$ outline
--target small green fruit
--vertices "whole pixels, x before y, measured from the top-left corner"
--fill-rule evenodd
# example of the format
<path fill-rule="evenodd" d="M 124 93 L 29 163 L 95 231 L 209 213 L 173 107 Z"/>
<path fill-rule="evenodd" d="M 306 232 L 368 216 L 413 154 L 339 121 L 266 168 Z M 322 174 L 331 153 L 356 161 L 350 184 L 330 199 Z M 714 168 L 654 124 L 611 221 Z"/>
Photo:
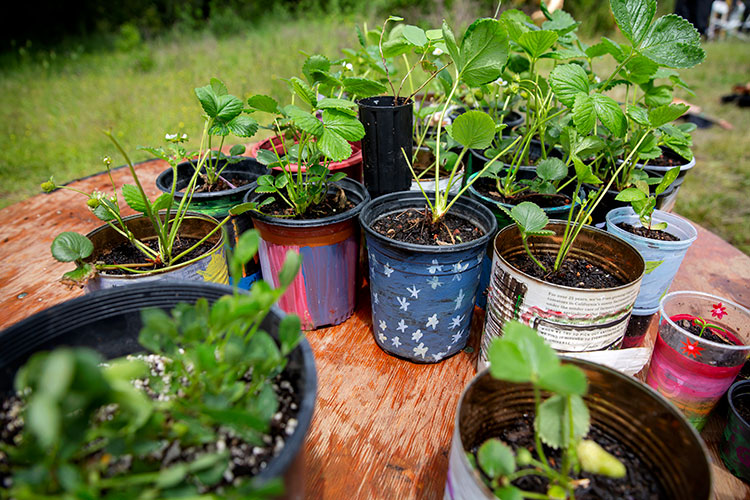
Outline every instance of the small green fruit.
<path fill-rule="evenodd" d="M 525 448 L 520 448 L 516 453 L 516 461 L 517 465 L 521 466 L 525 466 L 530 464 L 533 458 L 530 452 Z"/>
<path fill-rule="evenodd" d="M 548 489 L 547 494 L 550 500 L 564 500 L 567 498 L 567 494 L 565 490 L 561 486 L 557 485 L 553 485 Z"/>
<path fill-rule="evenodd" d="M 45 182 L 41 184 L 41 188 L 45 193 L 49 193 L 55 190 L 57 188 L 56 187 L 54 183 L 50 178 L 50 180 Z"/>
<path fill-rule="evenodd" d="M 626 469 L 623 463 L 619 461 L 616 457 L 605 450 L 596 442 L 589 440 L 583 440 L 578 444 L 577 451 L 581 466 L 587 472 L 604 475 L 616 479 L 625 477 L 626 473 Z"/>
<path fill-rule="evenodd" d="M 94 197 L 87 199 L 87 204 L 91 209 L 95 209 L 100 205 L 100 201 L 96 198 L 92 198 Z"/>

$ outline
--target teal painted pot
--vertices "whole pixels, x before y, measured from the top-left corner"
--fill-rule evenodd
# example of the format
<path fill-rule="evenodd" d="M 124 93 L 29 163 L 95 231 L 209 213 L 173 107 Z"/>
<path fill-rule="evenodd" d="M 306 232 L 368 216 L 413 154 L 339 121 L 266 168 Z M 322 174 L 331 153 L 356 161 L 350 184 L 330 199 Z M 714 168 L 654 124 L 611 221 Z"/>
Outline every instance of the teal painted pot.
<path fill-rule="evenodd" d="M 498 231 L 514 223 L 497 205 L 500 204 L 508 209 L 512 209 L 513 205 L 504 203 L 500 203 L 478 192 L 473 185 L 468 188 L 469 196 L 491 210 L 497 221 L 497 229 Z M 492 246 L 494 235 L 487 245 L 487 258 L 483 260 L 482 269 L 480 276 L 480 282 L 476 299 L 476 303 L 480 308 L 485 309 L 487 298 L 487 288 L 489 284 L 492 262 L 493 247 Z M 570 203 L 561 206 L 545 208 L 543 209 L 550 219 L 567 219 L 567 214 L 570 209 Z M 536 174 L 527 167 L 521 167 L 518 176 L 521 180 L 525 178 L 532 179 Z M 476 177 L 477 173 L 473 173 L 469 178 L 470 180 Z"/>
<path fill-rule="evenodd" d="M 750 423 L 739 412 L 740 405 L 746 408 L 750 408 L 750 381 L 740 381 L 733 383 L 728 392 L 729 412 L 726 426 L 722 435 L 722 439 L 719 450 L 722 461 L 732 474 L 745 481 L 750 483 Z"/>

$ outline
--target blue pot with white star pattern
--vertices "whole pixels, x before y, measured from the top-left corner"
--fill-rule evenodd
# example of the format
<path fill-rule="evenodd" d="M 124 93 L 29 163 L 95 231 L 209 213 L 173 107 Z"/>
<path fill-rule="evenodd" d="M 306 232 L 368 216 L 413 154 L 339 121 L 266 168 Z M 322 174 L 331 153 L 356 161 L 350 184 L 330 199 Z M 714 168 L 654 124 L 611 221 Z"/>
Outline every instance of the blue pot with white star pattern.
<path fill-rule="evenodd" d="M 424 210 L 426 202 L 421 192 L 397 192 L 378 197 L 363 207 L 360 217 L 367 244 L 374 339 L 378 346 L 389 354 L 420 363 L 435 363 L 453 355 L 465 347 L 469 336 L 475 297 L 479 282 L 479 277 L 487 243 L 496 230 L 496 220 L 491 211 L 476 201 L 465 197 L 458 199 L 450 209 L 450 213 L 465 220 L 483 231 L 484 235 L 473 241 L 451 245 L 430 246 L 403 242 L 386 237 L 372 229 L 373 223 L 384 216 L 400 213 L 407 209 Z"/>

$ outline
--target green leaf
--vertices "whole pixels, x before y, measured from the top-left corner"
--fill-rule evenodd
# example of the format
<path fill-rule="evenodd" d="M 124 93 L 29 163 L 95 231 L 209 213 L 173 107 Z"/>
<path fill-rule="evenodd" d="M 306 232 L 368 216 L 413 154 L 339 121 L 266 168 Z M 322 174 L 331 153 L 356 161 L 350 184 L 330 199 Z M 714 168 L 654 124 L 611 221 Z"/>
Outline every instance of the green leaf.
<path fill-rule="evenodd" d="M 625 477 L 627 471 L 625 465 L 613 455 L 609 453 L 597 443 L 591 440 L 583 440 L 578 445 L 576 450 L 580 463 L 582 469 L 587 472 L 606 476 L 617 479 Z"/>
<path fill-rule="evenodd" d="M 273 151 L 261 148 L 257 151 L 256 156 L 256 160 L 260 163 L 264 165 L 271 165 L 278 162 L 279 158 L 277 156 Z M 259 177 L 259 186 L 261 182 Z"/>
<path fill-rule="evenodd" d="M 584 163 L 576 157 L 573 157 L 573 160 L 577 178 L 581 183 L 598 185 L 603 182 L 593 173 L 590 165 Z"/>
<path fill-rule="evenodd" d="M 553 395 L 542 403 L 535 418 L 534 425 L 543 442 L 549 446 L 558 449 L 566 446 L 569 441 L 570 429 L 569 423 L 570 419 L 569 411 L 572 409 L 573 429 L 573 438 L 578 439 L 587 434 L 590 426 L 590 416 L 583 399 L 579 396 L 569 396 Z M 565 402 L 570 397 L 570 410 Z"/>
<path fill-rule="evenodd" d="M 186 464 L 181 463 L 168 468 L 160 470 L 155 485 L 158 488 L 167 489 L 178 485 L 184 480 L 188 473 L 188 468 Z"/>
<path fill-rule="evenodd" d="M 290 314 L 283 317 L 279 325 L 279 338 L 281 345 L 282 354 L 286 356 L 289 353 L 296 347 L 303 337 L 301 334 L 301 323 L 299 317 L 294 314 Z"/>
<path fill-rule="evenodd" d="M 293 105 L 289 105 L 284 108 L 285 112 L 290 118 L 295 126 L 303 131 L 311 134 L 317 137 L 320 137 L 324 130 L 324 125 L 319 119 L 312 114 L 301 109 Z"/>
<path fill-rule="evenodd" d="M 357 96 L 361 98 L 365 98 L 383 94 L 387 91 L 385 85 L 370 79 L 359 77 L 347 77 L 342 79 L 345 92 L 353 96 Z"/>
<path fill-rule="evenodd" d="M 382 44 L 383 57 L 388 58 L 393 58 L 411 52 L 412 48 L 412 45 L 404 39 L 400 38 L 401 39 L 396 39 L 390 40 Z"/>
<path fill-rule="evenodd" d="M 348 159 L 352 153 L 351 145 L 345 139 L 335 132 L 325 128 L 317 144 L 318 147 L 325 157 L 333 161 L 342 161 Z"/>
<path fill-rule="evenodd" d="M 549 30 L 556 31 L 560 37 L 561 36 L 575 30 L 580 23 L 576 22 L 574 18 L 568 13 L 562 10 L 556 10 L 546 17 L 549 19 L 542 24 L 542 28 L 545 30 Z M 544 5 L 543 1 L 540 5 Z"/>
<path fill-rule="evenodd" d="M 203 109 L 209 117 L 214 118 L 218 112 L 218 97 L 212 87 L 210 85 L 203 87 L 195 88 L 194 92 L 200 103 Z"/>
<path fill-rule="evenodd" d="M 214 118 L 225 123 L 231 120 L 240 114 L 243 109 L 243 102 L 237 97 L 230 95 L 222 95 L 218 97 L 217 106 L 217 112 Z"/>
<path fill-rule="evenodd" d="M 88 263 L 81 263 L 79 262 L 74 270 L 63 273 L 63 281 L 69 280 L 78 284 L 84 283 L 88 278 L 96 274 L 96 268 L 92 264 Z"/>
<path fill-rule="evenodd" d="M 575 96 L 573 111 L 573 123 L 575 124 L 577 131 L 583 134 L 589 134 L 593 129 L 596 122 L 596 111 L 592 97 L 586 94 L 580 93 Z"/>
<path fill-rule="evenodd" d="M 296 77 L 291 77 L 289 80 L 289 84 L 293 92 L 301 99 L 309 105 L 314 108 L 317 104 L 317 100 L 314 92 L 308 84 L 302 80 Z"/>
<path fill-rule="evenodd" d="M 276 100 L 268 96 L 264 95 L 254 95 L 248 99 L 247 103 L 249 107 L 259 111 L 270 113 L 279 113 L 278 104 Z"/>
<path fill-rule="evenodd" d="M 216 78 L 210 78 L 210 85 L 215 95 L 219 96 L 228 95 L 228 90 L 224 83 L 220 80 Z"/>
<path fill-rule="evenodd" d="M 40 373 L 39 390 L 52 398 L 56 401 L 60 401 L 68 389 L 73 378 L 75 364 L 75 360 L 72 352 L 68 349 L 58 349 L 51 352 L 47 357 Z"/>
<path fill-rule="evenodd" d="M 618 193 L 615 199 L 619 201 L 629 202 L 639 200 L 644 200 L 647 196 L 640 190 L 636 188 L 630 187 L 632 188 L 627 188 Z"/>
<path fill-rule="evenodd" d="M 543 180 L 554 181 L 564 179 L 568 172 L 568 168 L 563 161 L 558 158 L 549 157 L 539 162 L 537 166 L 537 176 Z"/>
<path fill-rule="evenodd" d="M 229 154 L 232 156 L 237 156 L 241 155 L 246 152 L 246 148 L 244 145 L 240 144 L 236 144 L 230 148 Z"/>
<path fill-rule="evenodd" d="M 521 46 L 532 59 L 537 59 L 554 45 L 558 39 L 558 35 L 555 31 L 540 30 L 536 31 L 530 31 L 522 34 L 519 38 L 518 42 Z"/>
<path fill-rule="evenodd" d="M 489 369 L 492 376 L 498 379 L 513 382 L 521 383 L 531 381 L 532 373 L 531 366 L 518 346 L 509 340 L 501 338 L 496 338 L 491 341 L 488 351 L 488 357 L 490 365 Z"/>
<path fill-rule="evenodd" d="M 645 109 L 637 106 L 628 105 L 627 109 L 627 113 L 630 118 L 634 121 L 640 125 L 646 126 L 649 125 L 648 113 Z"/>
<path fill-rule="evenodd" d="M 485 441 L 479 448 L 477 452 L 477 461 L 482 470 L 492 479 L 510 475 L 516 470 L 514 454 L 511 449 L 505 444 L 497 438 L 492 438 Z"/>
<path fill-rule="evenodd" d="M 671 87 L 665 85 L 661 86 L 654 86 L 652 85 L 647 87 L 644 96 L 644 101 L 648 107 L 656 107 L 670 104 L 673 99 L 673 92 Z"/>
<path fill-rule="evenodd" d="M 243 266 L 249 262 L 256 254 L 259 247 L 260 239 L 258 232 L 254 230 L 249 230 L 241 234 L 232 253 L 232 259 L 237 261 Z"/>
<path fill-rule="evenodd" d="M 659 261 L 646 261 L 645 266 L 645 274 L 649 274 L 657 268 L 662 264 L 665 262 L 661 260 Z"/>
<path fill-rule="evenodd" d="M 673 14 L 669 14 L 658 19 L 653 25 L 641 43 L 640 52 L 645 56 L 663 66 L 674 68 L 691 68 L 704 60 L 705 54 L 700 44 L 700 35 L 693 25 L 685 19 Z"/>
<path fill-rule="evenodd" d="M 683 115 L 689 108 L 689 106 L 682 104 L 670 104 L 665 106 L 660 106 L 649 111 L 649 121 L 652 127 L 656 128 L 671 122 Z"/>
<path fill-rule="evenodd" d="M 253 137 L 259 128 L 258 122 L 250 116 L 244 115 L 240 115 L 225 123 L 231 133 L 238 137 Z M 240 146 L 244 153 L 244 146 L 240 145 L 236 145 L 235 147 Z"/>
<path fill-rule="evenodd" d="M 658 65 L 649 59 L 643 56 L 637 56 L 627 63 L 626 68 L 628 72 L 629 80 L 639 84 L 647 83 L 658 69 Z"/>
<path fill-rule="evenodd" d="M 458 116 L 453 122 L 449 130 L 450 137 L 465 147 L 473 149 L 485 149 L 490 146 L 495 136 L 495 124 L 493 119 L 487 113 L 477 110 L 470 110 Z"/>
<path fill-rule="evenodd" d="M 357 107 L 354 102 L 348 100 L 336 98 L 323 98 L 318 102 L 317 109 L 334 109 L 350 113 L 350 111 Z"/>
<path fill-rule="evenodd" d="M 345 112 L 334 109 L 325 109 L 322 114 L 323 121 L 326 131 L 333 132 L 340 136 L 347 141 L 356 141 L 361 139 L 365 136 L 365 131 L 361 122 L 356 118 Z"/>
<path fill-rule="evenodd" d="M 280 271 L 279 270 L 278 278 L 280 287 L 287 287 L 292 283 L 296 276 L 301 264 L 301 256 L 296 252 L 292 250 L 288 250 L 285 257 L 285 260 Z"/>
<path fill-rule="evenodd" d="M 544 230 L 549 221 L 548 217 L 542 209 L 532 202 L 523 202 L 514 206 L 510 211 L 510 215 L 514 221 L 518 224 L 525 233 L 532 234 L 550 234 L 553 232 Z"/>
<path fill-rule="evenodd" d="M 654 195 L 658 196 L 664 192 L 672 183 L 678 176 L 680 172 L 680 167 L 676 166 L 667 171 L 661 181 L 654 190 Z"/>
<path fill-rule="evenodd" d="M 74 232 L 63 232 L 54 239 L 51 246 L 51 252 L 53 257 L 60 262 L 71 262 L 89 257 L 93 251 L 94 247 L 92 242 L 85 236 Z"/>
<path fill-rule="evenodd" d="M 602 124 L 608 128 L 615 136 L 620 137 L 624 136 L 627 130 L 627 120 L 622 110 L 615 100 L 608 96 L 600 94 L 595 94 L 591 96 L 598 117 Z"/>
<path fill-rule="evenodd" d="M 454 34 L 452 30 L 445 20 L 443 20 L 442 27 L 443 38 L 450 56 L 453 61 L 456 68 L 460 72 L 463 66 L 463 64 L 455 38 Z"/>
<path fill-rule="evenodd" d="M 428 39 L 426 34 L 424 30 L 416 26 L 411 25 L 407 25 L 403 27 L 402 36 L 410 43 L 416 46 L 423 47 L 428 44 Z"/>
<path fill-rule="evenodd" d="M 610 6 L 616 22 L 623 34 L 637 47 L 646 34 L 655 14 L 657 4 L 656 0 L 610 0 Z"/>
<path fill-rule="evenodd" d="M 128 184 L 122 185 L 122 195 L 129 207 L 138 212 L 145 213 L 147 209 L 148 200 L 145 200 L 140 190 L 136 186 Z"/>
<path fill-rule="evenodd" d="M 24 419 L 31 433 L 38 439 L 41 446 L 47 449 L 52 449 L 56 442 L 59 440 L 61 428 L 62 418 L 59 408 L 52 396 L 46 393 L 42 392 L 33 395 L 28 403 Z"/>
<path fill-rule="evenodd" d="M 588 96 L 590 89 L 588 76 L 583 68 L 576 64 L 564 64 L 554 68 L 549 77 L 549 83 L 559 101 L 568 107 L 573 107 L 576 96 L 582 93 Z"/>
<path fill-rule="evenodd" d="M 331 67 L 331 64 L 328 58 L 319 54 L 315 54 L 308 57 L 305 61 L 302 67 L 302 71 L 308 81 L 312 85 L 317 81 L 313 73 L 316 72 L 321 72 L 325 73 L 329 71 Z"/>
<path fill-rule="evenodd" d="M 465 34 L 461 44 L 461 57 L 460 75 L 463 81 L 470 86 L 478 86 L 492 82 L 499 78 L 507 61 L 509 49 L 507 34 L 498 21 L 493 19 L 480 19 L 471 24 Z"/>
<path fill-rule="evenodd" d="M 584 372 L 576 366 L 568 364 L 564 364 L 551 369 L 543 371 L 540 376 L 539 383 L 540 388 L 561 395 L 582 395 L 586 393 L 587 387 L 587 381 Z"/>
<path fill-rule="evenodd" d="M 497 488 L 494 492 L 495 496 L 500 500 L 523 500 L 523 496 L 522 491 L 518 488 L 514 486 L 502 486 L 504 487 Z"/>

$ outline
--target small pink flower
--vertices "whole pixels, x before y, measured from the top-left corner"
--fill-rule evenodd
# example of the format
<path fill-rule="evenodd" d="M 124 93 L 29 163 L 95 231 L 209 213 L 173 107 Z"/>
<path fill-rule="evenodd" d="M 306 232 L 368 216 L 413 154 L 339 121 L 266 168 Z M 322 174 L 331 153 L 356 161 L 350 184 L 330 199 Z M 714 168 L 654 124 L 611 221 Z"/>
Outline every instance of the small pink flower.
<path fill-rule="evenodd" d="M 717 304 L 713 304 L 712 315 L 714 317 L 721 319 L 723 316 L 728 314 L 726 311 L 726 306 L 725 306 L 720 302 Z"/>

